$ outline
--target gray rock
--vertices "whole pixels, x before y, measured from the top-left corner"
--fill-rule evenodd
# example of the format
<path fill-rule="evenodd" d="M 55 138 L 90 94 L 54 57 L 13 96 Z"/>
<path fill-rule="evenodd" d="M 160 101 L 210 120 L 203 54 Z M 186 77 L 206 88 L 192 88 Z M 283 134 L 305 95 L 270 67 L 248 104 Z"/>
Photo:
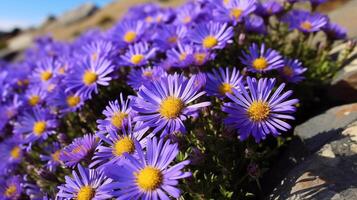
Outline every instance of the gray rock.
<path fill-rule="evenodd" d="M 298 199 L 314 199 L 319 200 L 336 199 L 357 199 L 357 121 L 356 121 L 343 130 L 339 128 L 338 137 L 326 144 L 318 151 L 299 164 L 299 165 L 292 169 L 279 185 L 274 190 L 270 196 L 270 199 L 285 199 L 289 200 Z"/>
<path fill-rule="evenodd" d="M 325 144 L 332 139 L 338 136 L 341 131 L 349 124 L 357 119 L 357 103 L 353 103 L 347 105 L 339 106 L 332 108 L 328 110 L 324 113 L 314 117 L 310 119 L 304 123 L 296 127 L 294 131 L 294 134 L 300 137 L 304 142 L 306 147 L 310 152 L 314 152 L 321 148 Z"/>
<path fill-rule="evenodd" d="M 29 47 L 32 43 L 33 39 L 33 35 L 29 33 L 23 33 L 9 40 L 8 43 L 7 48 L 11 51 L 21 51 Z"/>
<path fill-rule="evenodd" d="M 58 24 L 62 25 L 63 26 L 69 25 L 79 21 L 89 16 L 90 16 L 96 12 L 98 8 L 93 4 L 89 3 L 86 3 L 72 10 L 68 11 L 64 13 L 60 16 L 57 19 Z"/>
<path fill-rule="evenodd" d="M 357 11 L 356 13 L 357 7 L 357 1 L 353 0 L 352 1 L 348 1 L 346 4 L 339 8 L 333 11 L 328 14 L 330 18 L 331 21 L 340 25 L 346 28 L 348 33 L 350 37 L 356 37 L 357 35 L 357 23 L 352 19 L 357 19 Z"/>

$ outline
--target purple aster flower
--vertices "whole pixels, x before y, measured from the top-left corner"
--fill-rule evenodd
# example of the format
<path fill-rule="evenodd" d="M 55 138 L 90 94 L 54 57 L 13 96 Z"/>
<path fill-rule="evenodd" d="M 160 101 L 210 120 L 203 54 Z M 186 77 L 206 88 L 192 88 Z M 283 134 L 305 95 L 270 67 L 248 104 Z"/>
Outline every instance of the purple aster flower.
<path fill-rule="evenodd" d="M 167 58 L 172 64 L 172 66 L 177 67 L 189 67 L 189 66 L 193 61 L 193 50 L 194 52 L 193 46 L 188 44 L 184 45 L 185 44 L 178 43 L 178 44 L 177 48 L 174 48 L 167 51 Z"/>
<path fill-rule="evenodd" d="M 323 31 L 327 34 L 327 36 L 333 40 L 346 39 L 347 35 L 347 31 L 346 29 L 342 27 L 337 24 L 333 23 L 328 23 L 323 27 Z"/>
<path fill-rule="evenodd" d="M 169 75 L 160 79 L 160 80 L 149 83 L 140 88 L 137 95 L 134 99 L 133 110 L 137 111 L 138 115 L 134 117 L 134 121 L 143 121 L 143 127 L 150 127 L 154 128 L 153 135 L 162 130 L 163 130 L 161 136 L 178 131 L 185 132 L 185 127 L 183 123 L 189 116 L 193 116 L 199 109 L 210 105 L 210 102 L 202 102 L 190 105 L 189 104 L 206 93 L 204 91 L 200 92 L 198 88 L 194 86 L 196 78 L 195 75 L 188 79 L 182 75 L 175 74 L 173 75 Z"/>
<path fill-rule="evenodd" d="M 207 61 L 212 60 L 214 59 L 216 55 L 212 52 L 210 50 L 206 49 L 205 48 L 201 46 L 195 45 L 193 49 L 193 61 L 195 65 L 200 66 L 204 65 Z"/>
<path fill-rule="evenodd" d="M 210 21 L 211 22 L 198 24 L 189 34 L 188 38 L 193 42 L 200 45 L 205 48 L 208 49 L 223 49 L 226 45 L 228 43 L 232 43 L 232 38 L 234 33 L 233 31 L 233 27 L 227 25 L 229 24 L 225 23 L 222 23 Z"/>
<path fill-rule="evenodd" d="M 47 162 L 45 166 L 46 166 L 49 171 L 54 172 L 56 169 L 61 163 L 60 156 L 61 149 L 60 148 L 60 144 L 57 142 L 55 142 L 45 147 L 45 152 L 50 154 L 46 155 L 40 155 L 41 160 Z"/>
<path fill-rule="evenodd" d="M 82 137 L 74 139 L 73 142 L 69 145 L 63 148 L 60 153 L 60 160 L 63 161 L 66 166 L 71 167 L 75 167 L 75 165 L 84 160 L 90 160 L 93 153 L 98 144 L 98 141 L 96 137 L 90 134 L 87 134 Z"/>
<path fill-rule="evenodd" d="M 253 14 L 246 18 L 245 23 L 245 27 L 248 32 L 251 32 L 261 34 L 266 34 L 267 32 L 267 28 L 262 17 Z"/>
<path fill-rule="evenodd" d="M 12 168 L 14 164 L 16 164 L 20 162 L 23 156 L 23 151 L 21 148 L 19 141 L 21 141 L 21 138 L 17 136 L 14 136 L 9 139 L 4 140 L 0 145 L 0 155 L 1 159 L 0 166 L 0 175 L 7 174 L 8 170 Z"/>
<path fill-rule="evenodd" d="M 297 29 L 302 32 L 304 33 L 308 33 L 320 31 L 328 22 L 328 18 L 324 15 L 317 13 L 311 13 L 307 11 L 301 10 L 291 10 L 283 19 L 283 21 L 287 22 L 289 24 L 289 28 L 292 29 Z"/>
<path fill-rule="evenodd" d="M 48 100 L 48 104 L 52 106 L 55 106 L 60 112 L 61 113 L 73 112 L 83 106 L 84 102 L 87 98 L 88 97 L 83 96 L 79 91 L 75 92 L 69 91 L 65 92 L 65 88 L 61 87 L 56 90 L 56 91 L 53 96 L 51 96 Z"/>
<path fill-rule="evenodd" d="M 182 169 L 189 164 L 188 160 L 180 162 L 175 165 L 171 164 L 179 152 L 177 144 L 170 144 L 170 140 L 164 141 L 164 139 L 160 139 L 159 142 L 155 137 L 152 139 L 148 139 L 146 148 L 147 150 L 145 155 L 139 144 L 137 148 L 139 159 L 129 154 L 124 154 L 128 159 L 123 165 L 113 164 L 108 166 L 105 171 L 108 176 L 114 180 L 108 187 L 114 190 L 111 194 L 119 199 L 169 199 L 169 195 L 175 198 L 180 198 L 180 190 L 177 188 L 178 180 L 191 176 L 191 172 L 183 172 Z"/>
<path fill-rule="evenodd" d="M 65 176 L 66 183 L 58 187 L 59 191 L 57 195 L 57 198 L 62 200 L 67 199 L 89 200 L 91 199 L 98 200 L 102 200 L 109 199 L 112 197 L 110 190 L 106 189 L 109 183 L 113 182 L 103 174 L 95 170 L 84 168 L 80 165 L 78 165 L 78 173 L 74 169 L 72 172 L 73 177 Z"/>
<path fill-rule="evenodd" d="M 34 86 L 35 87 L 29 87 L 26 92 L 25 94 L 25 98 L 29 106 L 34 107 L 39 105 L 45 102 L 47 96 L 47 92 L 37 86 L 38 87 Z"/>
<path fill-rule="evenodd" d="M 234 70 L 230 70 L 228 67 L 224 69 L 220 67 L 218 71 L 214 69 L 213 68 L 213 73 L 209 73 L 207 74 L 208 82 L 207 80 L 206 90 L 208 94 L 208 95 L 212 96 L 225 97 L 227 92 L 231 94 L 233 93 L 233 89 L 240 90 L 239 85 L 242 81 L 243 75 L 242 77 L 236 67 L 232 69 Z"/>
<path fill-rule="evenodd" d="M 137 128 L 132 129 L 131 120 L 129 120 L 128 126 L 122 127 L 119 131 L 115 132 L 111 131 L 106 135 L 99 133 L 96 134 L 101 138 L 102 142 L 97 148 L 90 167 L 96 167 L 100 170 L 104 169 L 108 164 L 115 163 L 120 163 L 124 158 L 124 153 L 132 154 L 136 156 L 137 151 L 135 143 L 140 143 L 143 147 L 146 143 L 146 139 L 152 137 L 152 134 L 146 135 L 146 131 L 150 128 L 145 128 L 138 131 L 134 130 Z"/>
<path fill-rule="evenodd" d="M 156 50 L 156 48 L 153 48 L 149 47 L 148 43 L 144 42 L 140 43 L 137 43 L 129 46 L 129 48 L 125 55 L 121 56 L 122 60 L 123 58 L 124 63 L 130 66 L 140 66 L 144 65 L 148 63 L 148 59 L 152 58 L 155 54 Z"/>
<path fill-rule="evenodd" d="M 218 2 L 220 3 L 214 2 L 215 6 L 216 4 L 216 9 L 217 13 L 215 13 L 215 17 L 217 20 L 221 20 L 229 22 L 231 22 L 235 25 L 243 20 L 243 18 L 247 16 L 253 12 L 256 8 L 256 0 L 230 0 L 226 3 L 222 2 L 224 3 Z"/>
<path fill-rule="evenodd" d="M 275 0 L 268 0 L 268 1 L 261 3 L 258 4 L 257 8 L 255 13 L 258 15 L 266 17 L 269 16 L 278 14 L 282 12 L 284 8 L 283 9 L 283 5 L 279 2 Z"/>
<path fill-rule="evenodd" d="M 259 142 L 269 134 L 276 136 L 280 135 L 280 131 L 286 131 L 292 127 L 284 120 L 288 119 L 293 120 L 294 118 L 291 114 L 295 112 L 296 108 L 294 104 L 298 103 L 298 99 L 286 100 L 291 96 L 292 92 L 290 90 L 282 94 L 281 93 L 286 84 L 281 84 L 273 93 L 273 89 L 275 85 L 275 79 L 270 79 L 264 78 L 257 80 L 254 78 L 247 77 L 247 90 L 243 84 L 239 84 L 241 91 L 233 90 L 233 94 L 227 93 L 227 97 L 234 102 L 225 103 L 222 109 L 224 112 L 228 113 L 228 117 L 225 119 L 225 123 L 229 126 L 236 128 L 240 135 L 240 139 L 244 140 L 251 135 L 255 138 L 256 142 Z"/>
<path fill-rule="evenodd" d="M 276 69 L 283 67 L 284 62 L 281 55 L 276 51 L 270 48 L 266 49 L 264 42 L 259 48 L 257 44 L 253 43 L 249 48 L 249 49 L 248 53 L 244 52 L 243 50 L 242 55 L 244 56 L 240 57 L 241 62 L 248 67 L 248 71 L 261 73 Z"/>
<path fill-rule="evenodd" d="M 110 39 L 114 42 L 119 44 L 119 46 L 124 47 L 128 45 L 132 44 L 141 40 L 147 28 L 143 21 L 137 20 L 125 20 L 120 22 L 110 30 L 108 34 Z"/>
<path fill-rule="evenodd" d="M 128 85 L 132 87 L 133 89 L 137 90 L 143 85 L 154 80 L 158 80 L 159 79 L 163 76 L 165 76 L 167 75 L 163 68 L 161 67 L 149 67 L 145 68 L 141 68 L 137 69 L 132 68 L 128 76 L 128 82 L 127 80 Z"/>
<path fill-rule="evenodd" d="M 86 44 L 82 46 L 81 47 L 77 53 L 76 57 L 80 58 L 89 56 L 92 60 L 92 61 L 96 61 L 100 58 L 102 59 L 106 59 L 110 60 L 113 57 L 116 50 L 116 49 L 111 42 L 106 41 L 102 40 L 98 40 L 93 42 L 93 41 Z"/>
<path fill-rule="evenodd" d="M 118 100 L 113 101 L 109 101 L 109 105 L 107 106 L 103 112 L 103 115 L 107 116 L 104 120 L 98 119 L 100 120 L 97 120 L 99 132 L 107 133 L 110 132 L 115 132 L 119 130 L 124 126 L 128 124 L 128 119 L 133 117 L 134 113 L 131 108 L 130 99 L 124 99 L 122 93 L 120 93 L 120 102 L 118 102 Z"/>
<path fill-rule="evenodd" d="M 299 60 L 295 59 L 285 59 L 285 62 L 284 67 L 279 69 L 279 71 L 281 75 L 286 81 L 294 83 L 297 83 L 304 79 L 305 78 L 301 75 L 308 69 L 303 67 L 301 62 Z"/>
<path fill-rule="evenodd" d="M 186 26 L 180 25 L 174 26 L 176 25 L 164 25 L 157 30 L 157 32 L 154 37 L 154 41 L 157 45 L 161 51 L 163 51 L 167 49 L 176 47 L 178 43 L 183 42 L 186 40 L 187 33 L 188 31 Z"/>
<path fill-rule="evenodd" d="M 21 184 L 21 180 L 20 176 L 14 176 L 6 180 L 4 179 L 3 178 L 0 182 L 0 199 L 3 200 L 14 200 L 19 198 L 22 192 Z"/>
<path fill-rule="evenodd" d="M 196 20 L 202 12 L 202 10 L 198 4 L 194 2 L 189 2 L 177 8 L 176 11 L 176 17 L 174 23 L 180 25 L 189 25 L 195 22 Z"/>
<path fill-rule="evenodd" d="M 326 2 L 328 0 L 307 0 L 310 1 L 312 6 L 315 7 L 321 4 Z"/>
<path fill-rule="evenodd" d="M 67 87 L 66 92 L 71 91 L 77 91 L 85 97 L 90 99 L 92 92 L 98 93 L 98 85 L 107 86 L 109 85 L 109 81 L 113 79 L 108 75 L 114 71 L 114 66 L 109 60 L 105 59 L 99 58 L 95 61 L 89 57 L 87 57 L 80 61 L 78 65 L 75 66 L 73 72 L 69 74 L 65 81 Z"/>
<path fill-rule="evenodd" d="M 24 134 L 25 136 L 25 143 L 30 145 L 34 142 L 38 140 L 45 140 L 47 139 L 49 135 L 55 134 L 55 129 L 57 126 L 57 121 L 54 115 L 49 112 L 48 110 L 40 108 L 34 108 L 27 112 L 26 112 L 21 116 L 19 118 L 17 123 L 15 123 L 14 129 L 14 133 L 17 134 Z"/>
<path fill-rule="evenodd" d="M 7 102 L 0 106 L 0 113 L 4 113 L 1 115 L 0 116 L 0 135 L 2 135 L 1 131 L 8 122 L 18 114 L 20 106 L 22 106 L 23 102 L 22 102 L 17 94 L 16 94 L 12 97 L 12 101 Z"/>
<path fill-rule="evenodd" d="M 39 82 L 42 84 L 46 85 L 54 79 L 57 75 L 58 68 L 60 67 L 58 62 L 55 59 L 51 58 L 45 58 L 37 63 L 37 67 L 34 69 L 33 78 L 34 81 L 32 82 Z"/>

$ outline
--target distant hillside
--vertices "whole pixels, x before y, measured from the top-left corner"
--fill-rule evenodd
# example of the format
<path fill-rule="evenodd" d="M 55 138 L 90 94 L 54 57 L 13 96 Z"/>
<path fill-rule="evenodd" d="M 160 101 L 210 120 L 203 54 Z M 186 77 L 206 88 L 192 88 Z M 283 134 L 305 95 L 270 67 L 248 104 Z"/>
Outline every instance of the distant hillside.
<path fill-rule="evenodd" d="M 92 15 L 85 19 L 73 24 L 68 25 L 64 29 L 63 27 L 59 27 L 45 26 L 30 32 L 35 36 L 49 33 L 55 38 L 61 40 L 70 40 L 82 32 L 90 28 L 97 27 L 106 28 L 110 27 L 114 23 L 132 6 L 144 3 L 153 2 L 157 2 L 164 6 L 176 6 L 180 5 L 186 1 L 184 0 L 168 0 L 164 1 L 154 0 L 114 0 L 113 2 L 102 8 Z"/>

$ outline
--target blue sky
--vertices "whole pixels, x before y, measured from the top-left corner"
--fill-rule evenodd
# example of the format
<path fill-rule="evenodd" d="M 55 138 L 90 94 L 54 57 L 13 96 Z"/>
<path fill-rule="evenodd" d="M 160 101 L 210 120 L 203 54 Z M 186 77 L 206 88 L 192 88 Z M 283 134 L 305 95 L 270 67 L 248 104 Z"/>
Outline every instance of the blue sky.
<path fill-rule="evenodd" d="M 86 2 L 90 2 L 95 4 L 101 7 L 114 0 L 1 0 L 0 23 L 0 30 L 10 30 L 15 27 L 27 27 L 35 25 L 42 23 L 47 16 L 51 14 L 57 16 L 64 12 L 82 4 Z"/>

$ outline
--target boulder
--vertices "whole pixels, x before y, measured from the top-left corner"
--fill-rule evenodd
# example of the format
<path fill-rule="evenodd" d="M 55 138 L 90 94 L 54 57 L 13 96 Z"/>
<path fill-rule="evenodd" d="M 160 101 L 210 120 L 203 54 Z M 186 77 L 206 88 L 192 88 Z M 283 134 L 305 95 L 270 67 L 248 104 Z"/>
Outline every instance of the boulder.
<path fill-rule="evenodd" d="M 9 51 L 13 52 L 17 51 L 21 51 L 29 47 L 32 43 L 33 39 L 33 35 L 30 33 L 23 33 L 9 40 L 7 44 L 7 49 L 8 47 Z"/>
<path fill-rule="evenodd" d="M 357 170 L 356 166 L 357 160 L 357 120 L 345 128 L 341 129 L 341 128 L 336 129 L 337 137 L 325 144 L 315 153 L 309 156 L 302 162 L 290 171 L 281 182 L 273 191 L 269 198 L 270 199 L 288 199 L 286 200 L 309 199 L 323 200 L 332 199 L 357 199 Z M 328 112 L 337 111 L 336 109 L 333 109 Z"/>
<path fill-rule="evenodd" d="M 349 104 L 332 108 L 321 114 L 310 119 L 304 123 L 296 127 L 294 131 L 295 135 L 301 138 L 307 149 L 311 152 L 315 152 L 319 149 L 325 144 L 329 141 L 339 136 L 342 130 L 349 124 L 357 119 L 357 103 Z"/>
<path fill-rule="evenodd" d="M 64 26 L 69 25 L 84 19 L 93 14 L 98 10 L 98 7 L 95 5 L 91 3 L 86 3 L 72 10 L 68 11 L 64 13 L 60 16 L 57 19 L 58 24 Z"/>

